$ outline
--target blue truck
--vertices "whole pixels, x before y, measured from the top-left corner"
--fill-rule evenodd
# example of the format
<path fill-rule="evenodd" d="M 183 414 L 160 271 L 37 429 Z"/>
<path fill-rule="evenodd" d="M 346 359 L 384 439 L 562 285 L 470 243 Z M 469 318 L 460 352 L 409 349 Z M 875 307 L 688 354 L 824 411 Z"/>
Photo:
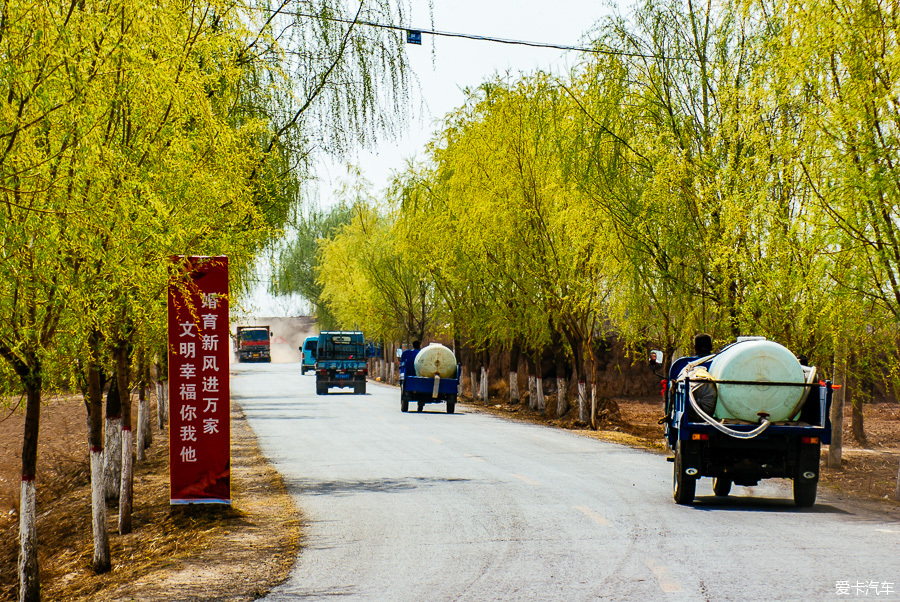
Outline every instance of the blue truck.
<path fill-rule="evenodd" d="M 315 369 L 318 339 L 318 335 L 305 338 L 303 345 L 299 349 L 301 353 L 301 374 L 305 375 L 307 371 Z"/>
<path fill-rule="evenodd" d="M 458 395 L 461 366 L 457 364 L 455 378 L 427 377 L 420 377 L 416 375 L 414 364 L 415 353 L 405 362 L 401 356 L 399 376 L 400 388 L 401 412 L 408 412 L 410 402 L 417 403 L 417 412 L 422 412 L 426 404 L 435 403 L 446 403 L 446 411 L 449 415 L 454 413 Z"/>
<path fill-rule="evenodd" d="M 328 394 L 329 388 L 352 388 L 355 394 L 366 394 L 367 356 L 366 344 L 363 333 L 359 331 L 326 331 L 320 333 L 317 340 L 315 369 L 316 377 L 316 391 L 318 395 Z"/>
<path fill-rule="evenodd" d="M 814 368 L 805 367 L 794 358 L 804 377 L 784 382 L 771 372 L 779 373 L 780 366 L 770 358 L 746 362 L 743 368 L 746 378 L 715 377 L 714 363 L 721 353 L 740 353 L 743 349 L 735 346 L 749 341 L 739 341 L 708 357 L 684 357 L 672 363 L 665 381 L 665 416 L 662 420 L 667 446 L 675 454 L 667 460 L 673 463 L 673 496 L 676 503 L 686 506 L 694 502 L 698 478 L 709 477 L 713 479 L 712 492 L 717 496 L 729 496 L 732 485 L 756 486 L 762 478 L 792 479 L 794 503 L 800 507 L 809 507 L 815 504 L 819 474 L 821 445 L 831 443 L 830 409 L 834 387 L 831 382 L 816 380 Z M 727 408 L 715 407 L 715 397 L 727 390 L 733 400 L 756 395 L 763 400 L 792 390 L 797 399 L 784 416 L 777 417 L 764 410 L 742 418 L 728 417 Z M 711 392 L 711 405 L 703 406 L 704 391 Z M 651 363 L 662 359 L 651 355 Z M 758 341 L 759 337 L 746 338 Z"/>

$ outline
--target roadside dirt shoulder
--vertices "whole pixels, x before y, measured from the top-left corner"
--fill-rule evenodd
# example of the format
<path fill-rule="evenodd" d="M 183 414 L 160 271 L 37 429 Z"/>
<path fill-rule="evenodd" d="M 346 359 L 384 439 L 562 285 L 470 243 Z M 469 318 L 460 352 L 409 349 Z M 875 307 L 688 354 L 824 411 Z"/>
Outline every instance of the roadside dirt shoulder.
<path fill-rule="evenodd" d="M 146 461 L 135 466 L 133 532 L 123 537 L 116 533 L 118 507 L 108 506 L 113 567 L 111 572 L 96 576 L 90 568 L 93 550 L 86 446 L 57 448 L 57 455 L 66 454 L 67 474 L 39 476 L 38 534 L 43 599 L 75 601 L 120 600 L 254 600 L 286 579 L 297 555 L 300 537 L 300 516 L 279 475 L 262 457 L 254 435 L 239 408 L 232 406 L 232 506 L 170 506 L 168 486 L 168 436 L 157 430 Z M 0 526 L 0 599 L 16 599 L 17 519 L 7 510 Z M 84 430 L 84 406 L 74 399 L 57 404 L 42 425 L 41 439 L 49 442 L 74 430 Z M 0 440 L 22 440 L 14 416 L 0 423 Z M 1 468 L 6 482 L 17 461 L 4 451 Z M 57 464 L 52 451 L 39 456 L 39 463 Z M 16 503 L 7 496 L 2 503 Z M 77 459 L 81 449 L 85 458 Z"/>

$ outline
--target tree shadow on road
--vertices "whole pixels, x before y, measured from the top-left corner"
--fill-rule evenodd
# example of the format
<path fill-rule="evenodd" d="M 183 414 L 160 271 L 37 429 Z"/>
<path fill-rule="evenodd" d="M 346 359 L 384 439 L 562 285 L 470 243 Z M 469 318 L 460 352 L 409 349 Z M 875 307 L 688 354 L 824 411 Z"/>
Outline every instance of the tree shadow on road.
<path fill-rule="evenodd" d="M 420 478 L 392 479 L 348 480 L 319 480 L 299 479 L 286 482 L 290 494 L 315 495 L 331 495 L 335 496 L 348 495 L 359 493 L 393 493 L 413 490 L 419 488 L 451 483 L 469 482 L 469 479 L 453 478 Z"/>

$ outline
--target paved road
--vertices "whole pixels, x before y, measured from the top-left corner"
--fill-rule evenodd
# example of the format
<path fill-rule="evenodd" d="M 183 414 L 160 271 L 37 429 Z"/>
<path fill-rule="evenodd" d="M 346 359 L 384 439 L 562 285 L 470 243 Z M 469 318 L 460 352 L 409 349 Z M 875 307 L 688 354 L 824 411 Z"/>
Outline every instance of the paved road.
<path fill-rule="evenodd" d="M 458 407 L 455 415 L 446 415 L 443 404 L 426 406 L 426 412 L 401 414 L 397 389 L 370 382 L 367 396 L 335 393 L 316 397 L 313 375 L 300 376 L 299 364 L 233 364 L 232 393 L 245 412 L 265 454 L 282 475 L 306 518 L 305 544 L 290 579 L 267 600 L 324 599 L 342 596 L 375 600 L 745 600 L 900 599 L 900 515 L 860 509 L 823 493 L 814 509 L 795 509 L 789 487 L 777 482 L 750 489 L 735 488 L 735 497 L 713 498 L 708 478 L 698 483 L 698 499 L 693 507 L 676 506 L 671 498 L 671 465 L 661 456 L 594 440 L 566 431 L 506 421 Z M 843 595 L 843 581 L 852 587 Z"/>

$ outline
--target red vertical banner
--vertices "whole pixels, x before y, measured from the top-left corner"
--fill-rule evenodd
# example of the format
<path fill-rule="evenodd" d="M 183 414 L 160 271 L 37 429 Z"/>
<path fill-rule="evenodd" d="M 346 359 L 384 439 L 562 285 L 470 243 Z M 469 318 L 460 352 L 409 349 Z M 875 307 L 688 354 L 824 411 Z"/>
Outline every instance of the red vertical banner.
<path fill-rule="evenodd" d="M 216 503 L 230 504 L 230 429 L 228 257 L 213 257 L 173 257 L 176 277 L 170 281 L 168 292 L 168 344 L 169 372 L 170 504 Z"/>

